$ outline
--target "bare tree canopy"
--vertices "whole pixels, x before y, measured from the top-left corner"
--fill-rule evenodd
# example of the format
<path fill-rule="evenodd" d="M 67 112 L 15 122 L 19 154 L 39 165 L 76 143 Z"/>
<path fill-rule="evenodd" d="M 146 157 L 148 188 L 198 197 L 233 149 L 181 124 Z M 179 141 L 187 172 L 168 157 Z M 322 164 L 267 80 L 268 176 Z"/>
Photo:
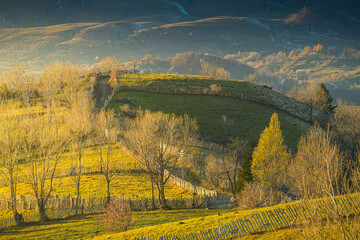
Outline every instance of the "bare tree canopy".
<path fill-rule="evenodd" d="M 330 125 L 333 131 L 336 138 L 342 146 L 345 149 L 349 152 L 354 162 L 357 160 L 357 155 L 359 155 L 360 149 L 360 108 L 349 104 L 345 104 L 340 102 L 335 110 L 335 112 L 331 117 L 330 121 Z"/>
<path fill-rule="evenodd" d="M 2 102 L 0 104 L 0 172 L 0 176 L 4 179 L 6 183 L 10 188 L 11 196 L 11 200 L 10 205 L 17 225 L 21 225 L 23 222 L 22 216 L 18 213 L 17 208 L 17 196 L 16 198 L 17 191 L 17 187 L 19 170 L 18 168 L 19 160 L 25 156 L 23 156 L 24 138 L 25 133 L 22 127 L 24 118 L 23 115 L 17 115 L 16 112 L 18 109 L 16 105 Z"/>
<path fill-rule="evenodd" d="M 53 181 L 55 172 L 59 161 L 68 143 L 68 131 L 64 126 L 64 118 L 65 117 L 49 113 L 44 116 L 29 116 L 25 127 L 27 132 L 26 137 L 25 152 L 26 150 L 26 160 L 29 165 L 26 175 L 37 201 L 39 212 L 41 216 L 41 220 L 46 220 L 49 218 L 46 214 L 46 204 L 53 189 Z M 50 184 L 45 184 L 47 180 Z"/>
<path fill-rule="evenodd" d="M 138 117 L 132 120 L 126 121 L 127 130 L 125 134 L 129 148 L 134 152 L 134 156 L 140 164 L 145 167 L 151 179 L 157 186 L 159 193 L 159 200 L 163 208 L 166 208 L 165 192 L 164 191 L 165 185 L 177 165 L 180 158 L 188 146 L 192 144 L 193 140 L 197 139 L 197 132 L 198 128 L 197 123 L 186 115 L 178 117 L 173 114 L 165 114 L 161 112 L 153 113 L 147 110 L 145 111 L 139 111 Z"/>
<path fill-rule="evenodd" d="M 100 156 L 101 172 L 105 179 L 107 184 L 107 203 L 110 203 L 111 195 L 110 190 L 111 182 L 115 176 L 118 163 L 117 158 L 114 156 L 112 151 L 116 142 L 118 135 L 120 131 L 120 125 L 118 120 L 115 116 L 114 111 L 107 111 L 101 110 L 97 116 L 95 129 L 97 137 L 100 142 L 99 150 Z"/>
<path fill-rule="evenodd" d="M 344 180 L 346 159 L 344 155 L 340 153 L 339 147 L 331 142 L 331 134 L 316 126 L 300 139 L 298 147 L 298 153 L 291 163 L 289 168 L 291 172 L 292 183 L 299 195 L 303 198 L 307 199 L 340 194 L 342 189 L 342 181 Z"/>

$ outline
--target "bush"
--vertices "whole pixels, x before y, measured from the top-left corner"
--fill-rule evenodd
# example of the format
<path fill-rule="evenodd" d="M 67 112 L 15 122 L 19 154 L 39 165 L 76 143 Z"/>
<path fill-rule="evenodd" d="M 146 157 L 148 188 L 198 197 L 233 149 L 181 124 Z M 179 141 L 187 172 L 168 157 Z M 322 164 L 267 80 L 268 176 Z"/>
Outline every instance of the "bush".
<path fill-rule="evenodd" d="M 208 87 L 210 87 L 210 92 L 214 94 L 217 94 L 222 91 L 222 86 L 216 84 L 212 84 Z"/>
<path fill-rule="evenodd" d="M 236 200 L 236 205 L 241 209 L 251 209 L 264 207 L 276 205 L 280 203 L 281 199 L 281 194 L 279 191 L 275 191 L 270 189 L 267 189 L 258 184 L 252 183 L 248 183 L 237 197 Z"/>
<path fill-rule="evenodd" d="M 100 221 L 103 225 L 104 229 L 108 231 L 120 232 L 127 231 L 129 227 L 133 224 L 134 220 L 133 219 L 133 214 L 128 203 L 129 202 L 126 202 L 122 196 L 119 196 L 104 209 L 104 214 L 100 219 Z"/>
<path fill-rule="evenodd" d="M 1 82 L 0 83 L 0 100 L 1 98 L 6 99 L 10 98 L 11 94 L 6 84 L 7 83 Z"/>

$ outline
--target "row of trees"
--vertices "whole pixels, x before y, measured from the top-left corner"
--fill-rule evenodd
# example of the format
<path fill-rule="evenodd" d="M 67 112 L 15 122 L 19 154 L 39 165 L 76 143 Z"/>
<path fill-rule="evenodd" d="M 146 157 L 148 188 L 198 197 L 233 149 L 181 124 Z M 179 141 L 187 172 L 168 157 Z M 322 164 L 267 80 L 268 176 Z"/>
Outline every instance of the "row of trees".
<path fill-rule="evenodd" d="M 48 219 L 46 212 L 47 202 L 53 190 L 53 178 L 59 162 L 65 152 L 72 151 L 76 152 L 77 157 L 72 162 L 73 168 L 71 174 L 77 189 L 76 212 L 78 214 L 83 158 L 84 152 L 89 139 L 95 138 L 106 150 L 106 157 L 101 150 L 100 156 L 104 177 L 109 184 L 111 176 L 110 161 L 111 155 L 110 144 L 114 143 L 114 135 L 119 124 L 114 120 L 114 113 L 110 112 L 104 113 L 95 111 L 91 99 L 86 97 L 87 86 L 81 77 L 81 73 L 77 67 L 67 63 L 57 62 L 45 69 L 44 73 L 38 76 L 28 76 L 22 65 L 13 66 L 1 76 L 2 84 L 7 86 L 8 94 L 3 95 L 0 106 L 2 113 L 0 117 L 0 171 L 4 179 L 6 179 L 11 191 L 11 206 L 17 225 L 22 224 L 22 218 L 16 208 L 16 198 L 18 178 L 20 174 L 26 176 L 26 182 L 32 189 L 33 193 L 36 198 L 39 211 L 42 220 Z M 108 189 L 108 198 L 110 198 L 110 193 Z"/>
<path fill-rule="evenodd" d="M 95 109 L 92 99 L 85 96 L 90 87 L 77 67 L 69 63 L 57 62 L 45 69 L 44 73 L 37 77 L 27 76 L 25 71 L 21 65 L 14 66 L 2 75 L 3 84 L 11 87 L 3 97 L 0 106 L 3 113 L 0 117 L 0 173 L 6 178 L 11 190 L 11 207 L 18 226 L 24 221 L 16 208 L 17 179 L 20 173 L 25 175 L 37 201 L 39 211 L 42 220 L 47 220 L 46 206 L 53 189 L 54 175 L 60 160 L 66 151 L 75 153 L 70 174 L 76 187 L 76 214 L 79 214 L 81 187 L 85 152 L 89 144 L 97 144 L 99 151 L 99 159 L 107 190 L 107 204 L 111 201 L 111 182 L 115 178 L 121 159 L 113 154 L 113 150 L 120 136 L 124 137 L 126 145 L 133 152 L 136 159 L 145 169 L 152 184 L 152 202 L 154 209 L 154 186 L 156 186 L 160 203 L 163 208 L 168 208 L 165 197 L 165 185 L 176 167 L 180 158 L 185 154 L 187 147 L 197 140 L 197 123 L 186 115 L 178 117 L 173 114 L 155 113 L 139 110 L 135 119 L 126 119 L 121 128 L 120 121 L 113 111 L 107 111 Z"/>
<path fill-rule="evenodd" d="M 307 133 L 302 136 L 298 144 L 297 153 L 290 155 L 283 144 L 283 140 L 278 119 L 275 113 L 271 119 L 269 126 L 264 130 L 259 140 L 258 146 L 254 149 L 251 170 L 254 181 L 249 184 L 240 195 L 239 203 L 244 207 L 257 207 L 278 204 L 282 199 L 283 193 L 299 199 L 311 199 L 327 197 L 335 207 L 328 213 L 326 219 L 320 218 L 313 218 L 308 226 L 315 234 L 312 238 L 316 236 L 322 239 L 321 235 L 327 230 L 324 227 L 324 222 L 331 223 L 335 223 L 340 229 L 343 239 L 355 239 L 356 231 L 354 232 L 356 228 L 353 223 L 349 218 L 342 215 L 340 210 L 337 208 L 336 195 L 352 193 L 360 191 L 360 155 L 358 151 L 356 159 L 352 159 L 350 152 L 343 148 L 336 140 L 336 134 L 329 126 L 325 129 L 317 125 L 313 126 Z M 318 211 L 315 205 L 309 211 Z M 359 138 L 353 143 L 359 145 Z"/>

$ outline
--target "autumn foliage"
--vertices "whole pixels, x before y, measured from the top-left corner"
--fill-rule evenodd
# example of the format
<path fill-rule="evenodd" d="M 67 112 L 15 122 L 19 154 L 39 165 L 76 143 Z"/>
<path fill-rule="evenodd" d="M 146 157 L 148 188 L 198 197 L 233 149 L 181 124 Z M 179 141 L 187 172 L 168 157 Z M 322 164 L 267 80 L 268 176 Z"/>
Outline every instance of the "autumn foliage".
<path fill-rule="evenodd" d="M 280 128 L 280 124 L 277 113 L 274 113 L 271 118 L 269 126 L 263 131 L 260 137 L 259 142 L 253 153 L 252 172 L 255 182 L 266 188 L 271 188 L 275 189 L 279 187 L 281 179 L 281 175 L 284 171 L 287 163 L 291 155 L 287 152 L 286 147 L 283 143 L 284 139 Z"/>

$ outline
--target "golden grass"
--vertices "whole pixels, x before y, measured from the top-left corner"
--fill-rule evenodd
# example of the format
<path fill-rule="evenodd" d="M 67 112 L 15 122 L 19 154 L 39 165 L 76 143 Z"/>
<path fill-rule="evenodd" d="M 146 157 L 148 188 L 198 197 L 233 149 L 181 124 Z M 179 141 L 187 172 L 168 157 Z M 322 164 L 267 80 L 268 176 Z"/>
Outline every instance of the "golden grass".
<path fill-rule="evenodd" d="M 73 217 L 63 220 L 52 220 L 45 222 L 33 223 L 20 227 L 12 227 L 0 230 L 0 239 L 25 239 L 29 240 L 50 239 L 89 239 L 98 236 L 109 234 L 103 230 L 100 223 L 97 220 L 98 215 L 87 215 L 85 216 Z M 183 221 L 183 220 L 217 214 L 219 210 L 188 209 L 186 210 L 180 210 L 164 211 L 160 210 L 147 212 L 135 212 L 134 217 L 135 221 L 133 226 L 130 227 L 130 230 L 161 224 L 171 221 Z M 222 213 L 231 212 L 235 210 L 230 209 L 228 210 L 221 210 Z"/>
<path fill-rule="evenodd" d="M 208 229 L 218 226 L 219 223 L 224 224 L 230 221 L 235 219 L 265 211 L 277 209 L 282 209 L 287 212 L 286 206 L 291 205 L 302 205 L 314 202 L 315 203 L 319 201 L 328 200 L 327 198 L 323 199 L 318 199 L 307 201 L 284 204 L 280 204 L 275 206 L 257 209 L 249 210 L 228 212 L 220 215 L 216 215 L 204 217 L 194 218 L 180 222 L 171 222 L 155 226 L 152 226 L 139 229 L 132 230 L 124 233 L 117 233 L 101 236 L 95 239 L 122 239 L 131 237 L 151 235 L 156 235 L 158 236 L 170 234 L 177 235 L 190 233 Z M 305 219 L 300 214 L 298 220 L 298 223 Z M 345 199 L 346 196 L 338 196 L 337 199 Z M 352 196 L 359 196 L 359 193 L 355 194 L 350 195 Z M 360 206 L 356 207 L 360 208 Z"/>

